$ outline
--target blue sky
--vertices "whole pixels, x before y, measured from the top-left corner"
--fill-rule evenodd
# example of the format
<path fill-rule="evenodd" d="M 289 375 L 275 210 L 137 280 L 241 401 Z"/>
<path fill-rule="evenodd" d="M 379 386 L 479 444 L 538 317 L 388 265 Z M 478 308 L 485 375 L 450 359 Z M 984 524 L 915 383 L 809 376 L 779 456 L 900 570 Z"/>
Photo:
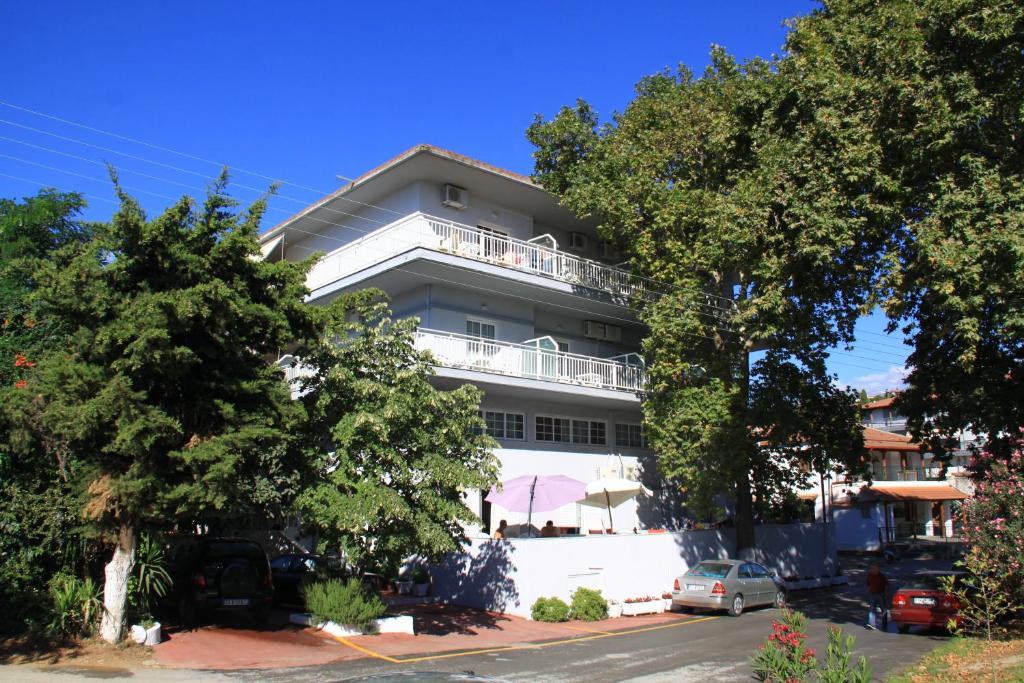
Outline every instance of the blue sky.
<path fill-rule="evenodd" d="M 106 219 L 113 208 L 111 187 L 99 162 L 112 162 L 149 212 L 157 212 L 180 193 L 197 194 L 222 163 L 262 175 L 235 172 L 234 192 L 242 202 L 252 200 L 272 177 L 326 193 L 338 185 L 335 175 L 354 176 L 415 144 L 427 142 L 527 174 L 532 170 L 531 148 L 523 133 L 536 114 L 547 115 L 583 96 L 605 117 L 627 105 L 641 76 L 683 64 L 698 72 L 705 67 L 710 44 L 720 44 L 741 58 L 771 55 L 783 44 L 785 18 L 811 11 L 808 1 L 722 2 L 557 2 L 225 3 L 189 1 L 170 3 L 0 2 L 0 101 L 124 136 L 120 139 L 0 104 L 0 197 L 32 195 L 41 184 L 85 192 L 90 202 L 87 218 Z M 858 346 L 833 355 L 832 367 L 842 383 L 879 390 L 898 385 L 906 347 L 884 333 L 881 316 L 870 316 L 858 327 Z M 289 184 L 272 203 L 268 226 L 319 195 Z"/>

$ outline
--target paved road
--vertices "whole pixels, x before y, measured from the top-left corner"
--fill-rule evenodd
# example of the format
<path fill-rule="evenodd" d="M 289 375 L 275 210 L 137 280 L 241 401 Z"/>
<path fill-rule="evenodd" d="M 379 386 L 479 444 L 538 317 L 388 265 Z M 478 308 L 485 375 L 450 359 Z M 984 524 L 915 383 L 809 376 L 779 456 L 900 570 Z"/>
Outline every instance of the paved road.
<path fill-rule="evenodd" d="M 234 675 L 244 681 L 271 681 L 295 683 L 355 680 L 377 674 L 405 671 L 471 672 L 508 681 L 586 681 L 592 683 L 627 681 L 650 683 L 665 681 L 751 681 L 751 672 L 747 660 L 771 630 L 771 621 L 779 613 L 773 609 L 758 609 L 736 618 L 724 616 L 657 630 L 542 648 L 489 653 L 418 663 L 395 664 L 373 659 L 319 667 Z M 866 607 L 862 599 L 862 575 L 859 568 L 851 569 L 850 587 L 794 594 L 793 606 L 809 616 L 809 644 L 824 653 L 827 626 L 835 625 L 856 636 L 856 652 L 869 657 L 877 679 L 915 660 L 946 639 L 942 635 L 930 633 L 897 634 L 894 629 L 884 633 L 865 629 Z M 899 568 L 885 568 L 895 579 L 922 567 L 937 568 L 936 563 L 904 562 Z"/>
<path fill-rule="evenodd" d="M 708 619 L 695 619 L 655 630 L 544 647 L 476 654 L 416 663 L 391 663 L 376 659 L 365 659 L 312 667 L 218 674 L 164 670 L 125 672 L 133 681 L 245 683 L 264 681 L 284 683 L 320 683 L 356 680 L 378 674 L 419 671 L 469 672 L 508 681 L 584 681 L 594 683 L 617 681 L 659 682 L 664 681 L 751 681 L 748 658 L 771 630 L 770 623 L 779 613 L 773 609 L 758 609 L 736 618 L 718 616 Z M 856 651 L 869 657 L 878 680 L 884 680 L 885 674 L 916 660 L 945 639 L 940 634 L 877 632 L 862 628 L 866 613 L 861 591 L 862 574 L 855 570 L 848 588 L 812 591 L 794 595 L 793 606 L 809 615 L 809 645 L 823 652 L 827 626 L 836 625 L 857 637 Z M 896 569 L 886 568 L 891 574 L 907 574 L 925 564 L 906 562 Z M 16 671 L 0 669 L 0 680 L 13 680 L 12 673 L 27 682 L 26 669 Z M 70 672 L 50 679 L 81 680 Z M 115 671 L 106 677 L 94 671 L 87 677 L 120 678 Z"/>

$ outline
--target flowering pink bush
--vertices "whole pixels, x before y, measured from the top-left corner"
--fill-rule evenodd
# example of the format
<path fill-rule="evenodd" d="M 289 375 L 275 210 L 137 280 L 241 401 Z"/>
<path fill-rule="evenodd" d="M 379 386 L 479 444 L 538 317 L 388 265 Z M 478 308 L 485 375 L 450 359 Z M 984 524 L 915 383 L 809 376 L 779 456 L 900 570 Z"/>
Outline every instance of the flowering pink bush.
<path fill-rule="evenodd" d="M 1024 603 L 1024 572 L 1021 567 L 1024 560 L 1024 459 L 1019 449 L 1007 461 L 983 452 L 978 458 L 974 468 L 980 473 L 975 486 L 975 496 L 964 503 L 961 509 L 962 535 L 970 551 L 984 558 L 987 565 L 999 568 L 1004 589 L 1014 596 L 1016 602 Z"/>
<path fill-rule="evenodd" d="M 773 632 L 769 635 L 751 661 L 755 676 L 758 680 L 776 683 L 796 683 L 807 680 L 808 675 L 818 668 L 814 650 L 806 645 L 806 618 L 803 614 L 789 610 L 784 610 L 781 622 L 773 619 L 772 626 Z"/>

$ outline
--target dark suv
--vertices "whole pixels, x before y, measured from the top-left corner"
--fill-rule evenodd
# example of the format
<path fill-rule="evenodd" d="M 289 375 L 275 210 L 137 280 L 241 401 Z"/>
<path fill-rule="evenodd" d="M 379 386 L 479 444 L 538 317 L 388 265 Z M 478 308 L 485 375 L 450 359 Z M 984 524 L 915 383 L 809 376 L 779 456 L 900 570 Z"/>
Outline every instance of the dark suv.
<path fill-rule="evenodd" d="M 182 625 L 189 626 L 194 624 L 198 610 L 246 611 L 259 623 L 266 619 L 273 600 L 273 583 L 267 555 L 258 543 L 244 538 L 215 537 L 211 538 L 198 538 L 182 543 L 172 552 L 171 567 L 174 589 L 173 595 Z"/>

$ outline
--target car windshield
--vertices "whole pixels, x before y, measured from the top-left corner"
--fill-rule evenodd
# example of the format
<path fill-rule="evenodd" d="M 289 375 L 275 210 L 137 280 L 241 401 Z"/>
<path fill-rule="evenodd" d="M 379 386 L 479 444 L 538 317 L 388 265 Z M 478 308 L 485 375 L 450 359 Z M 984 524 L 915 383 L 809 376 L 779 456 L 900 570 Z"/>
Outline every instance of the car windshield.
<path fill-rule="evenodd" d="M 732 565 L 720 563 L 706 562 L 701 562 L 687 572 L 687 576 L 694 576 L 721 579 L 726 577 L 731 569 Z"/>
<path fill-rule="evenodd" d="M 907 580 L 901 588 L 912 590 L 941 590 L 940 575 L 929 575 L 920 575 L 914 576 Z"/>
<path fill-rule="evenodd" d="M 236 542 L 221 542 L 211 543 L 207 549 L 207 558 L 212 560 L 230 558 L 240 558 L 261 560 L 266 557 L 259 545 L 251 542 L 238 541 Z"/>

